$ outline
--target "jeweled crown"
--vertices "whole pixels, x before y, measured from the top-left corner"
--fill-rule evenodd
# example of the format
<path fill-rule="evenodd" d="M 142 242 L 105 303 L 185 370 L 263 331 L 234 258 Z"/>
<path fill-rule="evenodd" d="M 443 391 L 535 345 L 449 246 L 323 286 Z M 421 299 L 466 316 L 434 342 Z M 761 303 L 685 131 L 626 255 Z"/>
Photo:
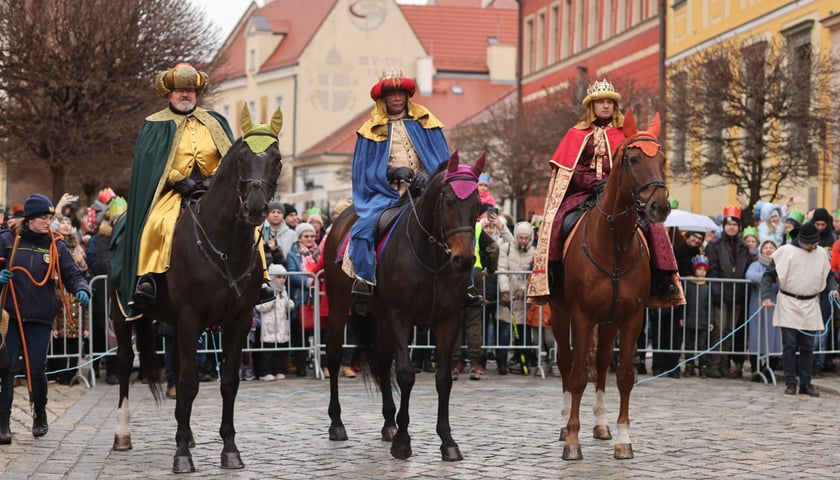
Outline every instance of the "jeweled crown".
<path fill-rule="evenodd" d="M 614 88 L 613 84 L 605 79 L 601 81 L 596 81 L 591 85 L 587 89 L 587 96 L 595 93 L 604 93 L 608 92 L 617 93 Z"/>

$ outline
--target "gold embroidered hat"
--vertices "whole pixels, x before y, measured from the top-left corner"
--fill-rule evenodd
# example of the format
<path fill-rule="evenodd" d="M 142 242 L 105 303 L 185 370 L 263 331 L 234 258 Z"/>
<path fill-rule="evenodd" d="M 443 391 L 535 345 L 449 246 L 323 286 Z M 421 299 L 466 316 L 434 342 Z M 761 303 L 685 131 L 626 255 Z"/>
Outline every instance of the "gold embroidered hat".
<path fill-rule="evenodd" d="M 155 78 L 155 87 L 158 93 L 162 97 L 167 97 L 173 90 L 180 89 L 190 89 L 195 90 L 197 95 L 201 95 L 207 91 L 209 84 L 209 77 L 207 73 L 198 71 L 192 66 L 186 63 L 179 63 L 169 70 L 159 73 Z"/>
<path fill-rule="evenodd" d="M 621 95 L 614 88 L 613 84 L 605 79 L 601 81 L 596 81 L 587 88 L 587 95 L 583 100 L 582 104 L 586 107 L 594 100 L 607 99 L 611 99 L 617 104 L 621 99 Z"/>

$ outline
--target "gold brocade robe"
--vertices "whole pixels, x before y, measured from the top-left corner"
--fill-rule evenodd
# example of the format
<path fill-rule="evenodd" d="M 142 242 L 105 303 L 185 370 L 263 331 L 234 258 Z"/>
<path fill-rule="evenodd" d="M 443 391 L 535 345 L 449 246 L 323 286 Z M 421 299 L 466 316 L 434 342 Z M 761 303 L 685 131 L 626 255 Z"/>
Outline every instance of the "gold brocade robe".
<path fill-rule="evenodd" d="M 149 273 L 164 273 L 169 267 L 174 228 L 180 211 L 182 197 L 172 186 L 179 181 L 189 177 L 197 164 L 204 179 L 216 173 L 222 157 L 221 148 L 226 152 L 230 146 L 226 136 L 219 135 L 226 144 L 218 147 L 209 129 L 200 121 L 193 116 L 187 116 L 182 124 L 178 125 L 173 143 L 174 154 L 170 153 L 169 167 L 164 175 L 165 178 L 158 187 L 158 193 L 145 224 L 141 238 L 138 260 L 137 276 Z"/>

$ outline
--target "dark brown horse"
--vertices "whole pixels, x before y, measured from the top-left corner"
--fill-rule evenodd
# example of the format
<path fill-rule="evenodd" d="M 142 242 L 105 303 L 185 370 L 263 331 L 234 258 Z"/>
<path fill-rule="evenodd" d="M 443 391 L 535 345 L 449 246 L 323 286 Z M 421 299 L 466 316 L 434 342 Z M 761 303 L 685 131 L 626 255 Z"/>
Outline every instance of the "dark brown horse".
<path fill-rule="evenodd" d="M 412 455 L 409 432 L 409 401 L 415 377 L 409 358 L 408 341 L 416 324 L 430 327 L 436 341 L 438 409 L 437 432 L 442 441 L 441 452 L 444 460 L 453 461 L 463 459 L 457 443 L 452 439 L 449 421 L 449 400 L 452 384 L 450 359 L 461 328 L 463 301 L 469 282 L 469 273 L 474 264 L 475 224 L 480 203 L 477 192 L 478 177 L 484 167 L 485 157 L 481 155 L 474 166 L 461 165 L 455 151 L 444 168 L 435 173 L 424 193 L 404 211 L 394 227 L 389 241 L 376 266 L 377 285 L 371 298 L 370 311 L 366 316 L 353 315 L 351 326 L 372 375 L 382 392 L 384 424 L 381 431 L 382 440 L 392 442 L 390 452 L 395 458 L 406 459 Z M 341 245 L 358 216 L 349 207 L 336 221 L 327 239 L 324 254 L 330 312 L 328 323 L 327 362 L 330 372 L 339 372 L 344 328 L 351 305 L 352 280 L 335 260 Z M 329 440 L 347 440 L 347 434 L 342 421 L 338 393 L 338 374 L 330 375 Z M 398 414 L 392 395 L 392 366 L 394 362 L 397 382 L 401 394 Z"/>
<path fill-rule="evenodd" d="M 112 309 L 118 345 L 117 362 L 120 381 L 120 394 L 114 450 L 131 449 L 129 422 L 128 385 L 133 357 L 131 334 L 134 326 L 142 366 L 157 401 L 161 390 L 155 370 L 155 333 L 151 319 L 173 325 L 175 329 L 173 357 L 177 379 L 177 395 L 175 415 L 177 421 L 176 444 L 173 471 L 179 473 L 195 471 L 190 452 L 194 442 L 190 419 L 193 402 L 198 392 L 196 365 L 197 340 L 207 327 L 220 325 L 222 334 L 221 392 L 223 401 L 220 435 L 223 441 L 220 465 L 224 468 L 244 468 L 234 437 L 234 404 L 240 382 L 239 371 L 242 350 L 249 331 L 263 276 L 263 267 L 258 253 L 259 245 L 255 241 L 255 228 L 262 224 L 268 212 L 268 203 L 273 198 L 282 165 L 276 137 L 283 123 L 279 108 L 275 113 L 270 126 L 251 124 L 250 113 L 245 108 L 242 117 L 243 138 L 233 144 L 222 161 L 209 189 L 198 202 L 183 209 L 175 227 L 170 268 L 159 285 L 157 301 L 137 320 L 127 323 L 118 308 Z M 255 153 L 246 139 L 259 136 L 269 138 L 270 146 Z"/>
<path fill-rule="evenodd" d="M 610 175 L 605 190 L 593 208 L 585 213 L 568 242 L 561 272 L 556 272 L 560 282 L 552 288 L 550 299 L 552 326 L 558 344 L 557 361 L 562 377 L 564 393 L 562 414 L 569 421 L 561 431 L 560 441 L 564 441 L 563 460 L 582 460 L 579 436 L 580 425 L 579 414 L 581 398 L 587 383 L 587 350 L 597 325 L 595 426 L 594 437 L 601 439 L 612 439 L 607 425 L 604 398 L 607 371 L 611 361 L 615 337 L 619 334 L 619 364 L 616 376 L 620 399 L 620 409 L 617 421 L 618 433 L 614 450 L 615 459 L 633 458 L 632 446 L 629 435 L 629 400 L 634 381 L 633 361 L 636 341 L 644 320 L 644 313 L 650 294 L 650 273 L 649 255 L 636 222 L 640 217 L 650 223 L 663 223 L 671 210 L 663 177 L 665 158 L 658 145 L 659 119 L 658 113 L 648 131 L 638 133 L 632 111 L 628 109 L 623 128 L 625 139 L 615 151 Z"/>

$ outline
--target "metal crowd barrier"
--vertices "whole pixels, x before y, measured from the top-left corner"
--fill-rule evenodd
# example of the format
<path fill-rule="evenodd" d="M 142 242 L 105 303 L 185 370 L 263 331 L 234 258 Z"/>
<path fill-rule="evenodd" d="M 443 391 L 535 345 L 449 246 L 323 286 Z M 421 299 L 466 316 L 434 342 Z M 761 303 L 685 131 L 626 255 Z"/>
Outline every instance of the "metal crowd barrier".
<path fill-rule="evenodd" d="M 717 298 L 709 298 L 708 319 L 717 327 L 712 332 L 703 332 L 708 349 L 686 348 L 686 329 L 679 324 L 687 308 L 698 308 L 691 306 L 647 310 L 644 329 L 638 343 L 639 361 L 651 358 L 652 368 L 663 367 L 654 374 L 662 374 L 684 365 L 686 360 L 698 361 L 703 355 L 718 355 L 748 359 L 754 376 L 767 383 L 777 383 L 772 366 L 781 366 L 781 336 L 778 328 L 772 326 L 772 318 L 764 308 L 751 306 L 750 296 L 758 292 L 758 285 L 745 280 L 704 278 L 707 283 L 721 286 Z M 502 276 L 526 278 L 530 272 L 498 271 L 495 282 L 487 281 L 483 293 L 488 302 L 483 306 L 482 349 L 486 354 L 499 349 L 508 349 L 508 358 L 496 358 L 496 362 L 509 361 L 520 354 L 527 354 L 534 363 L 530 366 L 541 379 L 556 366 L 552 330 L 543 328 L 542 309 L 538 309 L 539 326 L 525 328 L 522 319 L 526 318 L 527 306 L 524 302 L 512 302 L 509 313 L 499 307 L 498 301 L 501 297 L 497 279 Z M 48 352 L 48 375 L 69 369 L 75 372 L 72 381 L 83 383 L 88 387 L 95 386 L 96 378 L 91 365 L 115 354 L 116 348 L 111 327 L 106 276 L 96 276 L 90 282 L 94 294 L 90 306 L 80 309 L 80 335 L 76 338 L 56 338 Z M 326 340 L 322 334 L 320 321 L 313 321 L 312 330 L 290 324 L 291 337 L 289 345 L 265 345 L 260 338 L 252 338 L 243 350 L 243 354 L 254 355 L 262 352 L 277 351 L 303 356 L 314 377 L 323 379 L 322 358 L 325 354 Z M 295 305 L 299 322 L 301 316 L 313 316 L 315 320 L 321 317 L 321 298 L 326 293 L 319 274 L 306 272 L 287 272 L 286 293 L 296 297 L 300 291 L 313 300 L 310 307 L 305 309 Z M 840 331 L 831 315 L 826 317 L 826 330 L 814 338 L 820 342 L 814 353 L 828 363 L 827 355 L 840 357 Z M 205 332 L 202 346 L 197 353 L 219 357 L 222 332 Z M 434 349 L 434 340 L 429 333 L 416 329 L 409 347 L 413 356 L 416 350 Z M 517 341 L 512 333 L 508 342 L 502 333 L 512 321 L 517 321 L 521 340 Z M 733 294 L 740 309 L 728 309 L 722 299 L 724 292 Z M 684 277 L 683 289 L 697 288 L 696 277 Z M 346 330 L 343 345 L 346 349 L 355 347 Z M 831 312 L 838 310 L 826 296 L 825 300 Z M 739 285 L 747 286 L 743 294 L 735 295 Z M 49 368 L 62 361 L 66 362 L 59 368 Z M 511 317 L 500 319 L 500 311 Z M 158 353 L 164 354 L 162 345 Z"/>

